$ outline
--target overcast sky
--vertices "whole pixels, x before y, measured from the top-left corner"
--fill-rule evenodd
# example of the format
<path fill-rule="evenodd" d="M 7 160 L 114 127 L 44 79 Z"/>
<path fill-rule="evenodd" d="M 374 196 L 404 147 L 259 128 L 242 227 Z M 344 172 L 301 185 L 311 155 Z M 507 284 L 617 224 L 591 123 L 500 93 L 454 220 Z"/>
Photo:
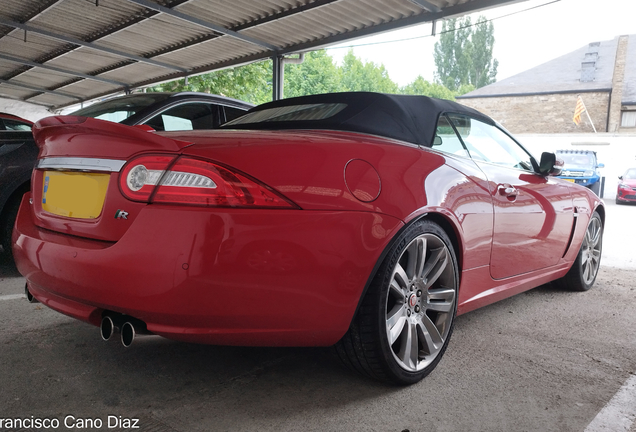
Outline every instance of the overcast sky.
<path fill-rule="evenodd" d="M 490 9 L 473 15 L 473 22 L 480 14 L 494 20 L 495 37 L 494 56 L 499 62 L 497 79 L 501 80 L 575 50 L 592 42 L 607 40 L 626 34 L 636 34 L 636 0 L 528 0 L 509 6 Z M 339 62 L 352 44 L 355 54 L 365 60 L 384 64 L 391 78 L 400 85 L 407 85 L 419 75 L 433 82 L 435 68 L 433 57 L 433 49 L 438 37 L 431 37 L 431 24 L 422 25 L 349 42 L 327 51 Z M 402 40 L 390 43 L 378 42 Z M 441 31 L 441 23 L 436 27 Z"/>

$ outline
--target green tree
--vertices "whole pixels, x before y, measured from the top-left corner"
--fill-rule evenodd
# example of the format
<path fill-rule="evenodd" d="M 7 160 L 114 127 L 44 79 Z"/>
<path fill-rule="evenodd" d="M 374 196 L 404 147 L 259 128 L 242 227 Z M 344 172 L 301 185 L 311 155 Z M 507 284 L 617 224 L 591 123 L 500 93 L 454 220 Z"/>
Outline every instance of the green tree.
<path fill-rule="evenodd" d="M 286 64 L 284 78 L 284 97 L 292 97 L 342 91 L 342 71 L 334 62 L 332 57 L 324 50 L 307 53 L 302 64 Z"/>
<path fill-rule="evenodd" d="M 353 50 L 350 50 L 345 56 L 341 67 L 342 75 L 342 85 L 343 91 L 366 91 L 386 93 L 397 93 L 398 89 L 398 85 L 390 79 L 388 73 L 382 64 L 378 65 L 372 62 L 364 62 L 353 54 Z"/>
<path fill-rule="evenodd" d="M 480 16 L 476 24 L 471 38 L 472 46 L 471 54 L 472 66 L 470 73 L 470 83 L 477 88 L 483 87 L 496 81 L 496 77 L 498 65 L 498 60 L 492 57 L 493 48 L 495 40 L 494 35 L 494 28 L 492 22 L 488 22 L 483 16 Z"/>
<path fill-rule="evenodd" d="M 471 85 L 477 88 L 495 82 L 498 64 L 497 60 L 492 58 L 492 52 L 495 40 L 493 25 L 484 18 L 480 16 L 473 28 L 470 16 L 462 19 L 451 19 L 444 22 L 442 28 L 439 41 L 434 46 L 434 59 L 436 66 L 436 81 L 441 84 L 453 91 L 458 91 L 463 85 Z"/>
<path fill-rule="evenodd" d="M 431 83 L 423 78 L 422 76 L 418 76 L 413 82 L 401 88 L 399 93 L 407 95 L 421 95 L 454 101 L 456 94 L 444 86 L 438 83 Z"/>
<path fill-rule="evenodd" d="M 188 91 L 193 91 L 217 94 L 257 104 L 272 100 L 272 65 L 270 60 L 213 72 L 188 78 L 188 84 L 185 83 L 185 78 L 160 84 L 149 89 L 149 91 L 167 91 L 171 92 Z"/>

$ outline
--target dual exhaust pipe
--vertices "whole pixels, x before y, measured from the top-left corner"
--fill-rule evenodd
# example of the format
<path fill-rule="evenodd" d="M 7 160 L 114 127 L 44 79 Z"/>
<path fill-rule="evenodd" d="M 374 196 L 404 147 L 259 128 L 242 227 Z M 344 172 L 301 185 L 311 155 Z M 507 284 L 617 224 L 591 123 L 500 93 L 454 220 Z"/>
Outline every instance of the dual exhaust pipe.
<path fill-rule="evenodd" d="M 101 338 L 105 341 L 110 340 L 113 335 L 117 333 L 120 333 L 121 342 L 124 347 L 130 347 L 138 334 L 150 334 L 147 329 L 145 323 L 142 321 L 128 316 L 120 315 L 105 315 L 101 321 L 100 330 Z"/>
<path fill-rule="evenodd" d="M 145 323 L 138 319 L 120 314 L 110 313 L 103 317 L 100 326 L 100 330 L 101 338 L 105 341 L 109 341 L 114 334 L 119 333 L 121 338 L 121 342 L 124 347 L 130 347 L 138 334 L 151 334 L 147 329 Z M 25 296 L 30 303 L 38 303 L 38 301 L 30 292 L 27 283 L 25 286 Z"/>

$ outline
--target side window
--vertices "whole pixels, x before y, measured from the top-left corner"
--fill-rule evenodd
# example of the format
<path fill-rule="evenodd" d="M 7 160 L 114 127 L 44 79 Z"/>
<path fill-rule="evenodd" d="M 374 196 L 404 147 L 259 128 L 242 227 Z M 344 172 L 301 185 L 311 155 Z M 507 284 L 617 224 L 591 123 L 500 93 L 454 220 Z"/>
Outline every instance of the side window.
<path fill-rule="evenodd" d="M 224 109 L 225 114 L 225 118 L 224 122 L 230 121 L 243 115 L 247 112 L 246 111 L 241 109 L 225 106 Z"/>
<path fill-rule="evenodd" d="M 188 103 L 176 106 L 169 109 L 145 122 L 148 125 L 159 131 L 177 131 L 207 129 L 213 129 L 219 126 L 218 106 L 211 103 Z"/>
<path fill-rule="evenodd" d="M 21 122 L 9 119 L 3 119 L 4 124 L 4 128 L 5 130 L 16 131 L 30 131 L 32 127 L 28 124 Z"/>
<path fill-rule="evenodd" d="M 437 124 L 436 131 L 432 147 L 433 149 L 447 153 L 468 157 L 470 156 L 456 134 L 449 120 L 446 116 L 440 116 Z"/>
<path fill-rule="evenodd" d="M 522 169 L 528 171 L 534 171 L 530 155 L 525 151 L 511 138 L 501 130 L 496 127 L 468 117 L 454 114 L 449 114 L 448 116 L 455 126 L 471 156 L 474 160 L 484 161 L 512 168 Z"/>

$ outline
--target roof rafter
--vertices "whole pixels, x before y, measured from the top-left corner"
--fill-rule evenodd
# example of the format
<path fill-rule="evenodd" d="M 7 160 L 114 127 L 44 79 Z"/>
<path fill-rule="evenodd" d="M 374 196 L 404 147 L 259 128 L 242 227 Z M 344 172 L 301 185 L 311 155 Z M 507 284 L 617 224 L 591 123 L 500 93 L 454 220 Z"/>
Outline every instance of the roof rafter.
<path fill-rule="evenodd" d="M 4 59 L 13 62 L 38 68 L 41 68 L 65 74 L 103 82 L 106 83 L 127 88 L 130 86 L 122 82 L 96 76 L 86 74 L 57 67 L 34 62 L 29 60 L 19 58 L 0 53 L 0 59 Z"/>
<path fill-rule="evenodd" d="M 183 72 L 187 72 L 188 69 L 154 60 L 148 58 L 101 46 L 91 42 L 84 41 L 71 37 L 62 35 L 29 25 L 20 23 L 0 17 L 0 24 L 20 29 L 41 35 L 51 39 L 57 40 L 79 46 L 90 48 L 94 50 L 103 52 L 136 61 Z"/>
<path fill-rule="evenodd" d="M 125 29 L 159 14 L 157 11 L 147 9 L 141 13 L 115 25 L 94 33 L 83 39 L 87 42 L 94 42 Z M 64 55 L 77 49 L 77 45 L 69 44 L 34 60 L 37 63 L 44 63 Z M 33 67 L 26 66 L 25 67 L 10 74 L 6 75 L 0 78 L 7 79 L 14 78 L 26 72 Z M 190 0 L 172 0 L 169 5 L 174 6 L 189 2 Z M 56 4 L 65 0 L 52 0 L 52 3 L 47 7 L 49 9 Z M 44 12 L 41 11 L 36 14 L 33 14 L 30 19 Z"/>
<path fill-rule="evenodd" d="M 409 0 L 413 3 L 432 13 L 438 13 L 442 11 L 442 9 L 428 1 L 424 0 Z"/>
<path fill-rule="evenodd" d="M 38 6 L 36 10 L 34 10 L 29 14 L 23 17 L 23 23 L 26 23 L 37 17 L 53 7 L 58 3 L 64 0 L 43 0 Z M 0 39 L 11 32 L 13 30 L 9 30 L 9 31 L 1 35 L 0 34 Z"/>
<path fill-rule="evenodd" d="M 262 47 L 275 52 L 279 49 L 276 46 L 252 37 L 234 31 L 221 26 L 175 10 L 171 8 L 168 8 L 147 0 L 127 0 L 130 2 L 183 20 L 222 34 L 236 38 Z"/>
<path fill-rule="evenodd" d="M 230 30 L 237 31 L 255 27 L 270 22 L 287 17 L 295 13 L 304 12 L 344 0 L 318 0 L 304 5 L 286 9 L 280 12 L 231 28 Z M 206 35 L 196 40 L 190 40 L 178 45 L 163 49 L 152 53 L 149 58 L 173 52 L 217 38 L 219 34 L 215 33 Z M 95 75 L 130 65 L 132 62 L 121 62 L 116 64 L 102 69 L 98 71 L 93 71 L 92 74 Z M 190 70 L 189 73 L 180 73 L 170 75 L 170 79 L 177 79 L 192 74 L 196 74 L 203 73 L 198 69 L 196 70 Z M 81 81 L 81 78 L 76 78 L 65 82 L 51 88 L 53 91 Z M 244 57 L 235 61 L 227 62 L 227 66 L 222 66 L 219 68 L 228 67 L 238 64 L 244 64 L 246 61 Z M 253 59 L 250 55 L 248 62 L 257 60 L 262 57 L 260 55 Z M 191 0 L 181 0 L 178 4 L 186 3 Z M 150 17 L 160 13 L 153 10 Z M 37 97 L 36 93 L 26 99 Z M 109 93 L 106 93 L 95 96 L 98 97 L 103 96 Z M 141 85 L 137 84 L 132 87 L 137 87 Z"/>
<path fill-rule="evenodd" d="M 11 86 L 20 88 L 24 88 L 44 93 L 54 94 L 60 96 L 71 98 L 77 100 L 82 100 L 82 98 L 78 96 L 63 92 L 60 92 L 43 88 L 22 83 L 18 83 L 14 81 L 9 81 L 0 79 L 0 84 L 3 84 Z"/>

